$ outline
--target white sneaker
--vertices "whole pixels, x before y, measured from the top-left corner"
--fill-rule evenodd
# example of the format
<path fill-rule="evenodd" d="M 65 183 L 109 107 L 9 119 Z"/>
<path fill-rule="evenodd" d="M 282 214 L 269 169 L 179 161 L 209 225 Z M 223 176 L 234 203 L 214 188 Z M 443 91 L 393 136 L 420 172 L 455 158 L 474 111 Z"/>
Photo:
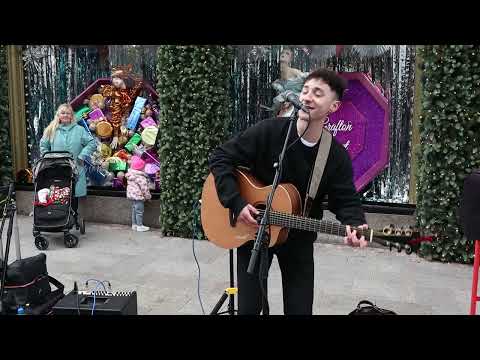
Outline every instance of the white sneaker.
<path fill-rule="evenodd" d="M 137 229 L 137 225 L 135 224 L 132 225 L 132 230 L 136 231 Z"/>
<path fill-rule="evenodd" d="M 150 228 L 146 226 L 141 225 L 137 225 L 136 231 L 140 232 L 144 232 L 149 230 Z"/>

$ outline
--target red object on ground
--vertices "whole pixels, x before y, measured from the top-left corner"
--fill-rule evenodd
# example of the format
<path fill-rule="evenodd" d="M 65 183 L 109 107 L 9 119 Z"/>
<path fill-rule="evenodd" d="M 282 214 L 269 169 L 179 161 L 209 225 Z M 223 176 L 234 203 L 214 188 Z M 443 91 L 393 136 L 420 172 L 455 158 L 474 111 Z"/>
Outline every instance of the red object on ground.
<path fill-rule="evenodd" d="M 477 293 L 478 289 L 478 280 L 480 260 L 480 239 L 475 241 L 474 263 L 473 268 L 472 292 L 471 297 L 471 302 L 470 315 L 475 315 L 476 313 L 476 302 L 480 301 L 480 297 Z"/>
<path fill-rule="evenodd" d="M 416 245 L 421 243 L 424 242 L 432 242 L 433 240 L 433 236 L 422 236 L 424 237 L 419 237 L 408 241 L 408 244 L 412 246 L 412 245 Z"/>

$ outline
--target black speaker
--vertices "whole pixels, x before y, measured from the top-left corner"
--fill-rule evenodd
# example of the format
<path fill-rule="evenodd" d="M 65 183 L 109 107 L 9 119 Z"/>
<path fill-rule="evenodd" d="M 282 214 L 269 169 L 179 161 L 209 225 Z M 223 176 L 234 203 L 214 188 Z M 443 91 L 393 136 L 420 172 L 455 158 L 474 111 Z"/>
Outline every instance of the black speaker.
<path fill-rule="evenodd" d="M 476 169 L 471 174 L 467 176 L 464 182 L 463 193 L 460 206 L 460 222 L 464 232 L 468 240 L 476 240 L 480 239 L 480 169 Z"/>
<path fill-rule="evenodd" d="M 137 294 L 135 291 L 131 292 L 118 292 L 114 293 L 96 292 L 94 297 L 92 293 L 84 294 L 72 291 L 57 303 L 53 308 L 53 315 L 92 315 L 92 308 L 95 315 L 137 315 Z"/>

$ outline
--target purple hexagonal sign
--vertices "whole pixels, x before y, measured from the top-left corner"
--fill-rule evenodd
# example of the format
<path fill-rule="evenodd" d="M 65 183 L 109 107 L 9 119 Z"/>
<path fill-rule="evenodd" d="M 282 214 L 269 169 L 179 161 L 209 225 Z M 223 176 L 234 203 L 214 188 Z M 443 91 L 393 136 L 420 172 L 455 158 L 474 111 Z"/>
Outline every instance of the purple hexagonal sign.
<path fill-rule="evenodd" d="M 327 119 L 325 126 L 332 134 L 347 150 L 352 160 L 355 186 L 358 191 L 362 189 L 376 177 L 388 164 L 389 150 L 389 117 L 390 113 L 388 100 L 363 72 L 356 72 L 352 73 L 342 73 L 338 74 L 348 81 L 348 86 L 343 98 L 340 108 Z"/>

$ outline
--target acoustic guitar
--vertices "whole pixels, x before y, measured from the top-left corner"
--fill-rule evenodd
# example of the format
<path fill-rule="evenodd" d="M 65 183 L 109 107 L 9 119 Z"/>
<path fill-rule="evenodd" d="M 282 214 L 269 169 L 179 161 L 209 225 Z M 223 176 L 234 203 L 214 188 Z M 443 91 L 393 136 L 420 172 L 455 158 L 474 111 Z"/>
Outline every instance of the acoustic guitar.
<path fill-rule="evenodd" d="M 286 241 L 289 229 L 297 229 L 314 232 L 335 235 L 342 237 L 346 236 L 346 226 L 332 221 L 309 218 L 301 216 L 302 210 L 302 203 L 300 194 L 294 185 L 287 183 L 278 184 L 272 203 L 272 208 L 269 215 L 267 231 L 269 231 L 270 239 L 269 247 L 281 244 Z M 209 241 L 220 247 L 227 249 L 236 248 L 256 238 L 256 229 L 241 222 L 233 224 L 231 211 L 223 206 L 219 200 L 213 175 L 210 173 L 204 183 L 202 191 L 201 204 L 201 221 L 204 232 Z M 272 186 L 265 186 L 246 170 L 237 168 L 237 180 L 241 196 L 249 203 L 260 211 L 256 221 L 260 222 L 265 211 L 265 205 Z M 400 251 L 404 248 L 407 253 L 411 253 L 409 245 L 395 243 L 385 239 L 385 233 L 371 229 L 360 229 L 352 226 L 352 230 L 357 230 L 357 237 L 364 235 L 367 241 L 379 243 L 384 246 L 393 247 Z"/>

